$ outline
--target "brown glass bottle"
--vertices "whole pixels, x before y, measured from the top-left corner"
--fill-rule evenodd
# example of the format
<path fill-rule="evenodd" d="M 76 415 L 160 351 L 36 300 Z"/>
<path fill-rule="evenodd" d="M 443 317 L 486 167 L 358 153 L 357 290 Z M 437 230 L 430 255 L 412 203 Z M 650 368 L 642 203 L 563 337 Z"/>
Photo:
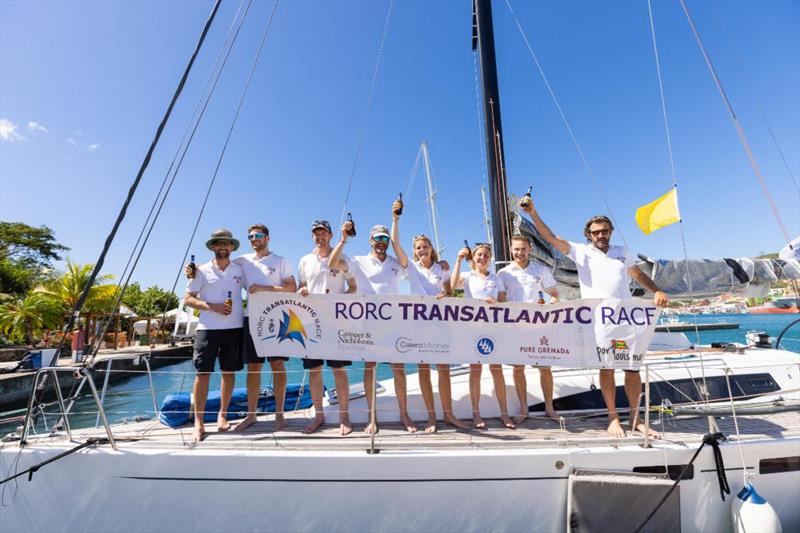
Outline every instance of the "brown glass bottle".
<path fill-rule="evenodd" d="M 225 301 L 225 305 L 229 306 L 232 310 L 233 303 L 232 299 L 232 295 L 231 291 L 228 291 L 227 293 L 227 297 Z"/>
<path fill-rule="evenodd" d="M 545 304 L 545 302 L 542 291 L 539 291 L 538 294 L 538 301 L 537 303 L 541 305 Z"/>
<path fill-rule="evenodd" d="M 189 271 L 187 275 L 188 279 L 194 279 L 196 275 L 196 271 L 197 269 L 195 261 L 195 256 L 191 254 L 190 258 L 190 262 L 188 266 L 189 267 Z"/>
<path fill-rule="evenodd" d="M 532 186 L 529 186 L 528 189 L 521 199 L 520 201 L 520 205 L 522 208 L 526 208 L 531 204 L 532 200 Z"/>
<path fill-rule="evenodd" d="M 404 203 L 403 205 L 402 194 L 402 192 L 400 192 L 397 197 L 396 202 L 400 204 L 398 208 L 394 210 L 394 214 L 398 216 L 402 215 Z"/>
<path fill-rule="evenodd" d="M 356 236 L 356 227 L 351 214 L 352 213 L 348 212 L 347 217 L 347 221 L 350 222 L 351 226 L 349 230 L 347 231 L 347 235 L 352 237 Z"/>

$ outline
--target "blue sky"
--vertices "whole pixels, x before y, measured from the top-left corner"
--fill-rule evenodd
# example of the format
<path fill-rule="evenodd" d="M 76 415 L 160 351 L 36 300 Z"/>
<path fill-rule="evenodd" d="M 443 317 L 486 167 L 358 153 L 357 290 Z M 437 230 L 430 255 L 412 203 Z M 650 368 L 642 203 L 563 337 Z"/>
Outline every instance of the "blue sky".
<path fill-rule="evenodd" d="M 95 261 L 213 3 L 209 1 L 141 2 L 20 2 L 0 1 L 0 219 L 51 226 L 77 262 Z M 226 226 L 242 239 L 249 224 L 264 221 L 272 231 L 272 249 L 294 263 L 311 248 L 309 224 L 319 217 L 338 223 L 387 7 L 387 2 L 283 2 L 277 14 L 192 251 L 206 259 L 202 241 L 215 227 Z M 442 216 L 442 232 L 451 260 L 462 240 L 484 241 L 479 188 L 482 176 L 469 1 L 396 2 L 350 202 L 360 233 L 346 253 L 366 253 L 368 227 L 389 222 L 390 201 L 407 183 L 421 139 L 429 142 Z M 681 235 L 676 225 L 645 236 L 635 227 L 634 209 L 668 191 L 671 184 L 646 2 L 512 2 L 611 205 L 630 248 L 654 257 L 681 258 Z M 779 250 L 784 243 L 677 2 L 654 2 L 654 12 L 688 251 L 691 257 L 738 257 Z M 800 199 L 758 112 L 762 105 L 797 180 L 800 171 L 800 2 L 692 2 L 692 13 L 792 237 L 800 231 Z M 541 213 L 559 235 L 578 240 L 584 219 L 605 209 L 564 128 L 504 2 L 494 2 L 494 12 L 509 189 L 521 194 L 530 183 Z M 134 277 L 145 284 L 171 285 L 234 111 L 272 2 L 254 2 L 222 79 Z M 119 274 L 188 122 L 239 2 L 225 1 L 106 263 L 106 272 Z M 402 229 L 406 245 L 412 235 L 429 230 L 421 171 L 410 186 Z M 752 94 L 737 66 L 736 49 L 754 88 Z"/>

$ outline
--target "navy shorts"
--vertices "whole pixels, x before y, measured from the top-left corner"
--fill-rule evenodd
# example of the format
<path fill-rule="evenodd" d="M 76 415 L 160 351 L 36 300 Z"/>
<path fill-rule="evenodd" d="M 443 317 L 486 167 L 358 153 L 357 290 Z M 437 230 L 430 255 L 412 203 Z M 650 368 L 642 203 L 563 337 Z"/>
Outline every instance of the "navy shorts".
<path fill-rule="evenodd" d="M 242 331 L 243 355 L 243 361 L 248 364 L 253 363 L 264 363 L 266 358 L 259 357 L 256 350 L 252 337 L 249 331 L 249 320 L 247 316 L 244 319 Z M 288 361 L 289 358 L 285 357 L 267 357 L 266 361 L 274 361 L 279 360 L 284 361 Z"/>
<path fill-rule="evenodd" d="M 322 366 L 323 362 L 327 363 L 328 367 L 333 368 L 341 368 L 352 365 L 352 361 L 332 360 L 312 359 L 303 359 L 303 369 L 313 369 Z"/>
<path fill-rule="evenodd" d="M 241 370 L 244 366 L 241 358 L 242 346 L 242 331 L 240 327 L 231 329 L 213 330 L 197 330 L 195 335 L 193 359 L 194 365 L 197 371 L 203 373 L 214 372 L 216 359 L 219 358 L 219 368 L 225 372 L 235 372 Z"/>

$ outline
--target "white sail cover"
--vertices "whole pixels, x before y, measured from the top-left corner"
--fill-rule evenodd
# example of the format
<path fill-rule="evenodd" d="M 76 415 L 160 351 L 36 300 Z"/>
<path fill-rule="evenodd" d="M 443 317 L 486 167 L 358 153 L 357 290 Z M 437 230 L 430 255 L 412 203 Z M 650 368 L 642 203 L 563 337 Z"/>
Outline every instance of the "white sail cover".
<path fill-rule="evenodd" d="M 770 285 L 779 280 L 800 280 L 800 236 L 783 249 L 777 259 L 755 258 L 691 259 L 656 259 L 641 255 L 638 266 L 653 279 L 657 286 L 673 298 L 688 297 L 709 297 L 727 293 L 739 294 L 746 297 L 767 296 Z M 560 291 L 566 299 L 580 298 L 576 266 L 573 261 L 552 248 L 538 232 L 530 221 L 513 212 L 513 227 L 515 232 L 527 236 L 531 242 L 533 259 L 548 266 L 552 270 Z M 637 286 L 632 286 L 633 295 L 644 295 L 643 289 Z"/>

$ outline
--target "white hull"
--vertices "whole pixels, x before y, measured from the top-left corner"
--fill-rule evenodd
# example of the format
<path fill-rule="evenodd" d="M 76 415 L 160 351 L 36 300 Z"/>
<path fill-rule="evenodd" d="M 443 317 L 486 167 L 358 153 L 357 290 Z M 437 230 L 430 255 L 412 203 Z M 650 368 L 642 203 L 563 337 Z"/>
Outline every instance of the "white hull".
<path fill-rule="evenodd" d="M 237 437 L 232 434 L 214 435 L 194 449 L 184 446 L 177 431 L 163 429 L 133 430 L 137 427 L 114 426 L 115 433 L 144 437 L 141 442 L 119 442 L 116 452 L 106 445 L 81 451 L 41 468 L 29 483 L 26 476 L 5 485 L 0 518 L 1 532 L 74 531 L 565 531 L 567 527 L 568 477 L 573 468 L 631 472 L 635 466 L 686 465 L 700 443 L 704 420 L 687 431 L 678 429 L 646 450 L 638 437 L 616 440 L 583 438 L 578 431 L 552 432 L 556 437 L 525 441 L 538 430 L 516 431 L 492 428 L 488 433 L 468 434 L 443 430 L 437 435 L 402 435 L 402 445 L 393 445 L 387 429 L 379 435 L 380 454 L 367 454 L 364 436 L 340 438 L 328 434 L 319 437 L 255 432 Z M 800 455 L 797 413 L 784 413 L 776 417 L 759 417 L 742 429 L 744 461 L 758 490 L 776 509 L 785 531 L 800 531 L 800 471 L 761 472 L 760 460 Z M 711 448 L 706 446 L 695 463 L 693 477 L 680 483 L 682 531 L 731 531 L 730 500 L 744 484 L 738 446 L 732 441 L 720 445 L 733 495 L 721 501 Z M 42 461 L 75 446 L 62 438 L 32 438 L 24 449 L 8 442 L 0 450 L 0 465 L 4 476 Z M 781 372 L 773 372 L 788 397 L 797 397 L 797 356 L 786 352 L 762 351 Z M 589 376 L 583 371 L 564 371 L 557 392 L 563 393 Z M 719 354 L 726 364 L 752 367 L 753 357 Z M 462 406 L 466 376 L 454 377 L 454 394 Z M 534 373 L 529 376 L 529 389 L 536 394 L 538 383 Z M 383 406 L 388 410 L 394 401 L 387 389 Z M 484 402 L 487 416 L 495 400 L 487 395 Z M 706 359 L 707 375 L 714 374 L 712 357 Z M 408 376 L 412 402 L 420 401 L 412 392 L 415 381 Z M 357 413 L 358 400 L 351 405 Z"/>

